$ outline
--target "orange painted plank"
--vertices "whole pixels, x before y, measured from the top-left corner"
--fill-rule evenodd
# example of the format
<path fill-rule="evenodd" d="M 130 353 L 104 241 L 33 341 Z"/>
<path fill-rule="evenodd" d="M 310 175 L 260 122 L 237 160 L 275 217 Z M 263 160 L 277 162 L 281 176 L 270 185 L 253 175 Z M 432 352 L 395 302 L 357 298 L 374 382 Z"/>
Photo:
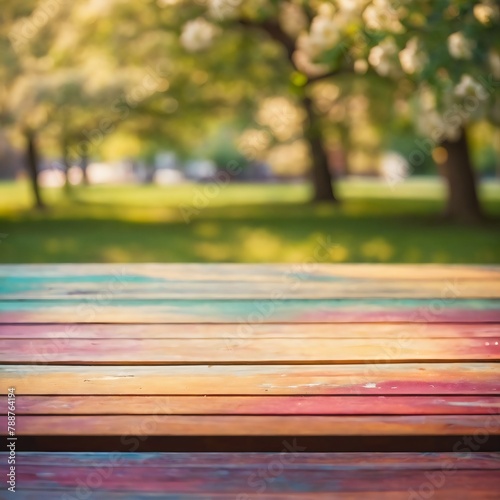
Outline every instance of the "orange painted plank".
<path fill-rule="evenodd" d="M 284 435 L 299 436 L 340 435 L 344 436 L 449 435 L 471 435 L 477 432 L 485 432 L 489 435 L 500 435 L 500 414 L 488 415 L 437 415 L 415 416 L 308 416 L 306 422 L 303 416 L 239 416 L 143 415 L 53 416 L 17 416 L 16 421 L 16 436 L 39 435 L 50 436 L 79 435 L 139 436 L 143 435 L 188 436 L 267 436 Z M 7 416 L 1 416 L 0 421 L 3 435 L 7 432 Z"/>
<path fill-rule="evenodd" d="M 13 340 L 3 339 L 0 354 L 0 363 L 13 363 L 18 364 L 43 362 L 49 364 L 169 364 L 204 364 L 221 363 L 225 364 L 310 363 L 359 362 L 379 361 L 388 363 L 426 361 L 500 361 L 500 336 L 495 338 L 453 339 L 372 339 L 368 342 L 364 339 L 229 339 L 68 339 L 58 344 L 48 339 Z"/>
<path fill-rule="evenodd" d="M 0 372 L 0 393 L 6 394 L 9 387 L 15 387 L 17 395 L 231 395 L 416 395 L 498 395 L 500 391 L 500 363 L 439 363 L 369 364 L 306 365 L 250 365 L 228 366 L 223 365 L 205 366 L 85 366 L 9 365 L 3 366 Z"/>
<path fill-rule="evenodd" d="M 26 396 L 22 395 L 16 399 L 16 415 L 109 415 L 132 414 L 144 415 L 159 414 L 224 415 L 385 415 L 481 414 L 500 413 L 500 395 L 495 397 L 479 396 L 288 396 Z M 7 398 L 0 398 L 0 414 L 7 414 Z"/>

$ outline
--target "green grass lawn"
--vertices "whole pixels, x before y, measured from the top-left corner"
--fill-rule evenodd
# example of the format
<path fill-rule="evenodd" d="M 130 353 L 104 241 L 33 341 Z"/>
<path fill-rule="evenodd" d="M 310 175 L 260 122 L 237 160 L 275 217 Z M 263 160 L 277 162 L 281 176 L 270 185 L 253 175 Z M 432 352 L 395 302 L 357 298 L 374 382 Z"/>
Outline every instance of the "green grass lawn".
<path fill-rule="evenodd" d="M 49 209 L 42 213 L 32 212 L 29 186 L 24 182 L 0 184 L 0 263 L 56 262 L 311 262 L 316 260 L 335 262 L 397 262 L 500 263 L 500 183 L 482 187 L 481 195 L 485 210 L 498 221 L 480 226 L 462 226 L 446 223 L 438 217 L 443 206 L 444 192 L 439 180 L 416 180 L 392 187 L 379 182 L 347 181 L 340 184 L 339 192 L 343 200 L 341 208 L 308 205 L 309 187 L 302 185 L 233 185 L 229 186 L 189 185 L 161 187 L 155 186 L 96 186 L 75 188 L 71 199 L 60 190 L 44 190 Z M 326 252 L 316 251 L 320 244 L 328 247 Z"/>

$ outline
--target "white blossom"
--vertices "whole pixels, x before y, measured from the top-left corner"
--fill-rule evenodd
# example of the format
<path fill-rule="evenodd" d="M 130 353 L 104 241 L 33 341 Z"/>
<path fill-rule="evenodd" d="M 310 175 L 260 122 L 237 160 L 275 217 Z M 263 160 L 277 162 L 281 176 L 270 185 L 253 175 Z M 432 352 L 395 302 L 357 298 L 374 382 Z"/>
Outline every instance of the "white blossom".
<path fill-rule="evenodd" d="M 400 33 L 405 30 L 399 20 L 399 16 L 398 12 L 391 4 L 390 0 L 373 0 L 369 6 L 363 11 L 363 19 L 367 27 L 367 28 L 375 30 L 383 30 L 395 33 Z"/>
<path fill-rule="evenodd" d="M 280 5 L 279 20 L 280 25 L 285 32 L 291 36 L 296 36 L 304 30 L 306 29 L 308 22 L 306 15 L 300 6 L 292 3 L 284 3 Z"/>
<path fill-rule="evenodd" d="M 392 38 L 386 38 L 378 45 L 371 49 L 368 58 L 369 62 L 381 76 L 387 76 L 393 72 L 395 68 L 394 62 L 395 56 L 398 51 L 396 44 Z"/>
<path fill-rule="evenodd" d="M 208 0 L 208 10 L 209 14 L 212 18 L 220 20 L 232 18 L 238 15 L 242 0 Z"/>
<path fill-rule="evenodd" d="M 437 110 L 433 110 L 426 113 L 421 113 L 418 117 L 418 122 L 420 130 L 426 135 L 430 136 L 435 140 L 441 140 L 446 139 L 452 141 L 458 140 L 461 133 L 461 128 L 464 123 L 463 116 L 457 113 L 449 116 L 445 114 L 438 113 Z"/>
<path fill-rule="evenodd" d="M 354 71 L 359 74 L 363 74 L 367 72 L 369 66 L 367 61 L 363 59 L 357 59 L 354 63 Z"/>
<path fill-rule="evenodd" d="M 499 51 L 491 50 L 488 55 L 488 59 L 490 67 L 494 77 L 496 78 L 500 78 L 500 55 Z"/>
<path fill-rule="evenodd" d="M 334 19 L 334 16 L 316 16 L 311 23 L 310 35 L 318 44 L 328 48 L 336 44 L 340 38 L 340 28 Z"/>
<path fill-rule="evenodd" d="M 475 5 L 473 9 L 473 13 L 477 20 L 483 24 L 488 24 L 492 21 L 498 19 L 500 16 L 500 9 L 498 5 L 491 1 L 482 1 Z"/>
<path fill-rule="evenodd" d="M 271 137 L 268 131 L 256 129 L 246 129 L 240 136 L 237 143 L 238 150 L 247 158 L 253 160 L 261 158 L 270 145 Z"/>
<path fill-rule="evenodd" d="M 368 0 L 337 0 L 338 11 L 336 15 L 338 20 L 341 24 L 345 25 L 353 21 L 360 19 L 361 13 L 363 9 L 368 2 Z"/>
<path fill-rule="evenodd" d="M 257 122 L 262 125 L 268 127 L 276 138 L 281 141 L 286 141 L 296 135 L 300 135 L 303 121 L 305 118 L 303 111 L 287 98 L 282 96 L 266 98 L 260 105 L 257 115 Z"/>
<path fill-rule="evenodd" d="M 301 49 L 303 50 L 313 59 L 323 52 L 323 51 L 333 47 L 337 43 L 339 42 L 341 34 L 341 29 L 335 19 L 335 14 L 333 10 L 325 7 L 320 10 L 318 15 L 312 20 L 310 30 L 307 36 L 302 38 L 301 42 Z M 330 4 L 322 4 L 326 5 Z"/>
<path fill-rule="evenodd" d="M 211 46 L 213 39 L 217 36 L 219 29 L 214 25 L 201 17 L 196 18 L 196 19 L 189 21 L 184 25 L 180 39 L 185 49 L 191 52 L 195 52 L 203 50 Z"/>
<path fill-rule="evenodd" d="M 337 0 L 337 4 L 340 11 L 352 13 L 360 13 L 361 11 L 368 2 L 368 0 Z"/>
<path fill-rule="evenodd" d="M 399 54 L 399 59 L 402 67 L 404 71 L 408 74 L 413 74 L 422 70 L 426 62 L 426 56 L 419 48 L 418 38 L 414 37 L 408 41 L 405 47 Z"/>
<path fill-rule="evenodd" d="M 460 136 L 460 131 L 461 127 L 464 122 L 464 116 L 459 113 L 450 113 L 448 112 L 440 113 L 437 108 L 437 103 L 436 96 L 431 88 L 425 86 L 420 89 L 418 96 L 418 101 L 420 105 L 420 109 L 417 115 L 417 127 L 422 134 L 430 137 L 436 142 L 444 139 L 453 140 L 457 140 Z"/>
<path fill-rule="evenodd" d="M 298 49 L 293 54 L 293 61 L 298 70 L 310 77 L 314 77 L 322 75 L 328 72 L 329 68 L 328 64 L 317 63 L 313 61 L 309 53 L 307 45 L 308 41 L 308 35 L 301 35 L 298 40 Z"/>
<path fill-rule="evenodd" d="M 448 37 L 448 49 L 451 56 L 456 59 L 471 59 L 473 54 L 473 50 L 475 46 L 474 41 L 466 38 L 462 32 L 456 32 Z"/>
<path fill-rule="evenodd" d="M 481 100 L 486 99 L 487 93 L 484 87 L 478 82 L 468 74 L 463 74 L 459 83 L 455 88 L 454 91 L 455 96 L 462 98 L 469 96 L 475 97 Z"/>
<path fill-rule="evenodd" d="M 391 186 L 393 186 L 402 182 L 410 176 L 410 166 L 407 161 L 403 156 L 396 152 L 391 151 L 384 155 L 381 164 L 382 175 L 385 181 Z"/>

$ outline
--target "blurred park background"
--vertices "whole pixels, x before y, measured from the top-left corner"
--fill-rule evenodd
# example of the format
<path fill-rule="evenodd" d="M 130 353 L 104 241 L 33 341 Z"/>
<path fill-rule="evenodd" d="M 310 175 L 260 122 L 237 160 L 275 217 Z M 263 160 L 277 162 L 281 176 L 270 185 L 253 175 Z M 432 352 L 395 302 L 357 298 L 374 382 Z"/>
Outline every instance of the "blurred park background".
<path fill-rule="evenodd" d="M 500 263 L 500 7 L 497 1 L 437 0 L 134 0 L 2 0 L 0 14 L 0 262 L 377 262 Z"/>

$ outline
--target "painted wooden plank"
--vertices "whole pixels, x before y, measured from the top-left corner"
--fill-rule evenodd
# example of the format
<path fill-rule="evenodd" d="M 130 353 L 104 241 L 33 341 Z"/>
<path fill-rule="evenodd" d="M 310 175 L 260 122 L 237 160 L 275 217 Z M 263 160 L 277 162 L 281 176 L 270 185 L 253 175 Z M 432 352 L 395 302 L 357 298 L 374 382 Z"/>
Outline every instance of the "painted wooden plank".
<path fill-rule="evenodd" d="M 18 485 L 16 497 L 25 500 L 64 498 L 82 496 L 101 499 L 188 498 L 209 498 L 246 500 L 262 498 L 285 499 L 294 498 L 307 499 L 330 498 L 353 499 L 363 498 L 420 499 L 420 490 L 424 493 L 431 491 L 433 498 L 468 498 L 491 499 L 498 498 L 499 454 L 473 453 L 420 454 L 388 453 L 296 453 L 293 447 L 284 448 L 284 453 L 239 454 L 231 453 L 92 453 L 18 453 Z M 7 453 L 0 453 L 0 459 L 6 459 Z M 430 479 L 437 482 L 435 488 Z"/>
<path fill-rule="evenodd" d="M 129 498 L 137 498 L 135 493 L 147 493 L 159 492 L 182 495 L 176 498 L 184 498 L 186 494 L 202 494 L 204 498 L 232 498 L 228 496 L 220 497 L 207 496 L 213 494 L 231 495 L 239 500 L 250 498 L 294 498 L 312 498 L 310 493 L 328 493 L 331 498 L 338 498 L 338 494 L 355 494 L 376 493 L 380 496 L 391 492 L 398 493 L 400 498 L 411 498 L 410 491 L 424 484 L 430 484 L 429 477 L 443 479 L 440 488 L 431 489 L 437 498 L 464 498 L 463 493 L 478 493 L 473 498 L 496 498 L 489 495 L 498 487 L 498 479 L 495 475 L 496 471 L 484 471 L 461 469 L 441 470 L 433 475 L 424 470 L 398 470 L 396 478 L 393 470 L 382 469 L 378 470 L 302 470 L 284 465 L 277 458 L 271 458 L 265 469 L 259 471 L 242 469 L 228 469 L 224 466 L 215 469 L 197 468 L 191 469 L 161 468 L 142 468 L 132 475 L 128 470 L 103 464 L 96 470 L 89 468 L 65 467 L 49 470 L 48 475 L 28 465 L 26 472 L 19 472 L 19 482 L 23 481 L 31 489 L 58 491 L 72 491 L 76 495 L 85 491 L 80 485 L 86 486 L 89 493 L 97 493 L 97 498 L 108 498 L 107 493 L 120 492 L 130 494 Z M 267 468 L 273 461 L 283 467 L 275 467 L 273 475 Z M 453 492 L 459 496 L 447 496 Z M 290 495 L 278 497 L 273 494 Z M 427 487 L 421 491 L 429 492 Z"/>
<path fill-rule="evenodd" d="M 66 323 L 70 322 L 81 323 L 160 323 L 164 322 L 181 323 L 250 323 L 297 322 L 301 323 L 386 322 L 411 322 L 415 323 L 436 322 L 470 323 L 493 322 L 500 322 L 500 300 L 492 299 L 450 299 L 446 300 L 418 299 L 338 299 L 332 300 L 158 300 L 72 301 L 29 300 L 23 301 L 0 301 L 0 323 Z"/>
<path fill-rule="evenodd" d="M 69 264 L 18 264 L 0 265 L 0 278 L 13 277 L 23 278 L 34 277 L 85 276 L 99 276 L 101 280 L 120 282 L 121 277 L 136 277 L 138 282 L 142 278 L 194 281 L 204 280 L 213 281 L 221 280 L 232 281 L 246 280 L 259 282 L 286 278 L 299 280 L 320 277 L 333 280 L 343 278 L 412 280 L 439 280 L 480 279 L 491 280 L 500 278 L 500 265 L 426 264 L 331 264 L 311 263 L 283 264 L 214 264 L 208 263 L 156 264 L 152 263 L 130 264 L 92 264 L 84 263 L 79 265 Z"/>
<path fill-rule="evenodd" d="M 0 354 L 0 363 L 39 363 L 42 356 L 45 364 L 165 364 L 211 364 L 219 363 L 230 364 L 307 363 L 366 362 L 377 361 L 386 363 L 428 361 L 500 361 L 500 336 L 495 338 L 479 339 L 409 339 L 403 340 L 371 338 L 369 343 L 364 339 L 202 339 L 68 339 L 56 346 L 53 339 L 3 339 Z"/>
<path fill-rule="evenodd" d="M 155 283 L 137 283 L 133 276 L 121 286 L 107 290 L 96 276 L 68 277 L 0 278 L 0 299 L 14 299 L 89 300 L 111 300 L 122 299 L 133 300 L 156 299 L 182 299 L 186 300 L 203 299 L 273 299 L 277 297 L 284 299 L 324 299 L 347 298 L 431 298 L 435 299 L 452 298 L 500 298 L 500 280 L 462 280 L 452 283 L 440 280 L 420 280 L 417 287 L 414 280 L 371 280 L 353 279 L 333 282 L 317 279 L 305 279 L 297 282 L 264 280 L 258 282 L 248 281 L 201 280 L 197 281 L 159 281 Z"/>
<path fill-rule="evenodd" d="M 258 469 L 281 457 L 282 453 L 264 452 L 146 452 L 124 453 L 110 452 L 23 452 L 18 455 L 19 466 L 41 465 L 45 468 L 74 467 L 95 467 L 112 465 L 117 468 L 126 468 L 145 467 L 162 469 L 166 467 L 185 468 L 207 468 L 222 467 L 228 470 L 234 468 Z M 500 470 L 500 452 L 490 452 L 455 453 L 449 452 L 438 453 L 400 452 L 341 452 L 306 452 L 296 446 L 301 444 L 291 442 L 284 449 L 285 453 L 294 453 L 293 460 L 289 460 L 285 467 L 292 469 L 320 468 L 324 470 L 338 471 L 349 470 L 431 470 L 442 469 L 444 465 L 452 464 L 455 470 Z M 0 459 L 7 457 L 8 452 L 0 452 Z M 295 453 L 300 449 L 300 453 Z"/>
<path fill-rule="evenodd" d="M 439 338 L 480 338 L 485 337 L 498 338 L 500 334 L 500 324 L 492 323 L 351 323 L 339 324 L 318 323 L 310 324 L 291 323 L 215 324 L 204 324 L 200 323 L 188 324 L 98 324 L 92 323 L 80 324 L 69 323 L 65 324 L 0 324 L 0 339 L 36 339 L 40 338 L 61 339 L 153 338 L 169 338 L 224 339 L 241 341 L 259 339 L 329 338 L 396 339 L 403 343 L 408 339 Z"/>
<path fill-rule="evenodd" d="M 448 415 L 483 414 L 500 413 L 500 395 L 495 397 L 479 396 L 288 396 L 28 396 L 22 395 L 16 399 L 16 415 L 115 415 L 126 414 L 149 415 L 163 414 L 212 415 L 405 415 L 430 415 L 441 414 Z M 0 414 L 7 415 L 7 398 L 0 398 Z"/>
<path fill-rule="evenodd" d="M 6 394 L 9 387 L 15 387 L 17 395 L 237 395 L 395 395 L 496 395 L 500 393 L 500 363 L 438 363 L 368 364 L 305 365 L 169 366 L 88 366 L 6 365 L 0 366 L 0 393 Z"/>
<path fill-rule="evenodd" d="M 241 492 L 233 490 L 235 485 L 246 486 L 246 491 L 252 491 L 251 484 L 243 482 L 253 475 L 256 480 L 259 471 L 242 468 L 228 468 L 221 464 L 220 468 L 184 468 L 166 467 L 161 469 L 137 466 L 133 474 L 128 470 L 107 471 L 107 478 L 101 477 L 101 490 L 117 490 L 127 491 L 131 488 L 137 491 L 147 491 L 163 487 L 183 492 L 203 493 L 202 484 L 209 484 L 209 490 L 236 494 Z M 356 473 L 360 473 L 360 481 L 363 482 L 370 478 L 375 478 L 379 472 L 382 485 L 370 488 L 371 491 L 383 491 L 396 488 L 401 476 L 407 478 L 426 477 L 422 471 L 414 470 L 397 470 L 398 478 L 390 477 L 389 471 L 394 475 L 394 470 L 381 469 L 377 470 L 331 470 L 325 469 L 313 470 L 308 468 L 288 467 L 278 461 L 287 479 L 291 479 L 292 474 L 296 476 L 292 483 L 285 484 L 284 478 L 274 470 L 275 474 L 269 474 L 267 479 L 275 479 L 279 484 L 277 491 L 286 492 L 296 490 L 294 486 L 303 483 L 305 479 L 312 487 L 308 491 L 328 491 L 335 493 L 338 489 L 337 482 L 344 472 L 342 491 L 363 491 L 363 486 L 351 485 L 351 481 L 357 479 Z M 51 468 L 46 474 L 38 468 L 29 465 L 19 471 L 19 482 L 24 479 L 33 485 L 53 487 L 54 483 L 67 486 L 78 484 L 77 479 L 81 480 L 93 472 L 91 468 L 69 467 Z M 495 471 L 482 471 L 474 470 L 476 482 L 483 478 L 494 477 Z M 224 482 L 228 477 L 228 484 L 215 485 L 218 482 Z M 459 470 L 465 474 L 473 471 Z M 455 478 L 450 473 L 449 480 L 451 481 Z M 317 485 L 310 484 L 316 479 Z M 133 483 L 148 483 L 139 485 Z"/>
<path fill-rule="evenodd" d="M 479 479 L 475 474 L 468 471 L 461 473 L 456 483 L 439 489 L 433 498 L 437 500 L 446 500 L 450 498 L 458 500 L 469 500 L 470 496 L 463 496 L 473 493 L 475 500 L 498 500 L 498 494 L 495 488 L 495 479 L 490 477 L 477 488 L 473 488 L 474 481 Z M 364 499 L 379 500 L 381 495 L 380 491 L 376 491 L 370 490 L 322 492 L 311 489 L 306 491 L 280 493 L 267 490 L 264 498 L 271 500 L 331 500 L 333 492 L 335 500 L 359 500 L 361 494 Z M 164 492 L 164 485 L 155 492 L 119 491 L 107 491 L 92 490 L 92 500 L 150 500 L 154 499 L 181 500 L 200 500 L 200 493 L 182 493 L 175 490 Z M 55 489 L 52 485 L 49 489 L 23 490 L 16 490 L 16 500 L 52 500 L 60 496 L 64 498 L 71 497 L 75 491 L 74 487 Z M 241 493 L 248 490 L 239 487 L 237 492 L 227 493 L 215 493 L 203 490 L 203 500 L 259 500 L 263 498 L 262 493 L 253 493 L 254 489 L 248 493 Z M 383 490 L 384 500 L 400 500 L 409 496 L 409 490 L 414 486 L 420 486 L 418 479 L 405 477 L 400 486 L 396 486 L 389 491 Z M 371 478 L 363 482 L 367 485 L 376 479 Z M 306 485 L 301 487 L 310 488 Z"/>
<path fill-rule="evenodd" d="M 480 488 L 475 488 L 471 486 L 477 478 L 475 474 L 468 471 L 462 473 L 455 484 L 444 487 L 437 492 L 433 498 L 437 500 L 443 500 L 451 498 L 458 500 L 469 500 L 470 496 L 463 496 L 473 492 L 475 500 L 498 500 L 498 495 L 495 489 L 495 479 L 490 478 L 481 484 Z M 164 485 L 155 492 L 119 491 L 92 491 L 92 500 L 150 500 L 154 499 L 181 500 L 200 500 L 200 493 L 187 493 L 175 491 L 164 491 Z M 75 490 L 73 487 L 54 489 L 50 487 L 49 489 L 16 491 L 16 500 L 51 500 L 68 495 L 70 499 Z M 332 492 L 322 492 L 309 489 L 309 493 L 304 491 L 281 493 L 267 490 L 264 498 L 271 500 L 332 500 Z M 215 493 L 203 490 L 203 500 L 259 500 L 263 498 L 262 493 L 242 493 L 242 491 L 249 491 L 239 487 L 238 492 L 226 493 Z M 383 494 L 384 500 L 400 500 L 407 497 L 412 486 L 421 486 L 416 477 L 410 480 L 407 476 L 399 487 L 395 486 L 391 491 L 384 490 Z M 364 499 L 380 500 L 381 492 L 370 490 L 359 490 L 355 492 L 338 491 L 334 492 L 336 500 L 359 500 L 361 494 Z M 367 485 L 376 479 L 364 480 Z"/>
<path fill-rule="evenodd" d="M 70 415 L 30 416 L 16 416 L 16 436 L 38 435 L 51 436 L 77 435 L 82 436 L 153 436 L 157 435 L 172 436 L 305 436 L 386 436 L 409 435 L 472 435 L 478 432 L 488 435 L 500 435 L 500 414 L 488 415 L 451 415 L 399 416 L 389 415 L 365 416 L 308 416 L 305 422 L 303 416 L 283 416 L 185 415 L 117 415 L 79 416 Z M 0 433 L 7 434 L 7 416 L 0 416 L 1 429 Z"/>

